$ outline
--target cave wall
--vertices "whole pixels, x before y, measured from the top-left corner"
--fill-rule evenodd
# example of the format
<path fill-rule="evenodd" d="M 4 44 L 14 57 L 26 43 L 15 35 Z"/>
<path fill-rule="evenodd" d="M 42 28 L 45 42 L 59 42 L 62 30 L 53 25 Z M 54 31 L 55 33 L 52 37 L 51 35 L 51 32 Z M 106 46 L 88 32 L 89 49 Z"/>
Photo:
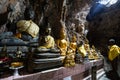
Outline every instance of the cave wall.
<path fill-rule="evenodd" d="M 29 6 L 29 5 L 33 7 L 33 9 L 35 12 L 35 17 L 33 21 L 41 28 L 41 32 L 43 27 L 44 29 L 47 25 L 49 22 L 52 29 L 53 35 L 55 39 L 58 39 L 60 34 L 60 29 L 64 27 L 66 32 L 70 34 L 69 36 L 67 35 L 69 37 L 71 36 L 71 29 L 73 34 L 74 32 L 75 34 L 80 36 L 84 33 L 80 33 L 82 32 L 81 27 L 79 24 L 84 23 L 82 24 L 86 24 L 86 22 L 85 18 L 89 10 L 89 4 L 90 4 L 92 0 L 85 0 L 87 1 L 81 0 L 1 0 L 0 3 L 0 17 L 3 19 L 0 19 L 0 33 L 7 31 L 11 31 L 15 33 L 16 33 L 16 22 L 22 19 L 26 19 L 24 17 L 25 8 Z M 81 30 L 76 31 L 76 29 L 80 29 Z M 78 42 L 80 40 L 79 38 Z"/>
<path fill-rule="evenodd" d="M 95 20 L 94 19 L 91 23 L 90 21 L 88 26 L 89 26 L 88 38 L 90 42 L 90 44 L 94 44 L 98 49 L 100 49 L 103 54 L 106 54 L 108 49 L 108 43 L 109 39 L 113 38 L 114 39 L 116 40 L 116 43 L 119 47 L 120 45 L 120 9 L 114 7 L 110 8 L 107 10 L 106 11 L 106 12 L 96 17 Z M 113 8 L 115 9 L 112 9 Z"/>
<path fill-rule="evenodd" d="M 11 25 L 24 17 L 23 16 L 23 15 L 25 7 L 25 1 L 23 0 L 0 0 L 0 33 L 5 32 L 11 30 L 13 30 L 14 33 L 15 28 L 16 30 L 15 26 Z"/>
<path fill-rule="evenodd" d="M 79 0 L 55 0 L 57 1 L 49 0 L 36 0 L 33 5 L 37 16 L 35 19 L 35 22 L 42 27 L 42 26 L 44 27 L 46 26 L 44 22 L 44 18 L 47 17 L 48 21 L 49 22 L 51 26 L 53 31 L 53 35 L 55 39 L 58 39 L 60 34 L 60 30 L 63 26 L 68 34 L 70 33 L 70 35 L 67 35 L 67 37 L 70 37 L 71 35 L 71 30 L 72 28 L 72 33 L 75 33 L 78 37 L 78 39 L 80 35 L 81 37 L 81 34 L 82 30 L 76 31 L 78 28 L 81 29 L 81 26 L 78 24 L 84 23 L 82 24 L 86 24 L 86 20 L 85 19 L 87 14 L 89 10 L 89 5 L 91 2 L 91 0 L 85 0 L 87 1 Z M 80 40 L 79 38 L 78 42 Z M 32 2 L 31 3 L 32 5 Z"/>
<path fill-rule="evenodd" d="M 26 7 L 30 6 L 28 5 L 32 6 L 35 13 L 35 17 L 33 21 L 40 27 L 41 32 L 45 30 L 43 30 L 50 22 L 50 26 L 52 27 L 52 37 L 53 35 L 55 39 L 58 39 L 60 35 L 60 29 L 64 27 L 67 34 L 67 38 L 70 39 L 73 33 L 74 34 L 76 35 L 78 40 L 76 41 L 78 42 L 82 40 L 86 37 L 85 30 L 88 29 L 89 31 L 87 37 L 89 39 L 91 46 L 92 44 L 94 45 L 102 51 L 106 51 L 104 50 L 107 49 L 107 43 L 110 38 L 115 38 L 118 44 L 120 45 L 120 31 L 120 23 L 119 25 L 120 19 L 120 10 L 115 8 L 115 6 L 113 6 L 107 10 L 106 11 L 105 13 L 100 15 L 101 16 L 96 17 L 94 21 L 90 22 L 88 22 L 86 21 L 86 17 L 89 11 L 91 6 L 92 0 L 0 0 L 0 33 L 8 31 L 12 31 L 12 32 L 16 33 L 16 22 L 22 19 L 26 19 L 25 18 L 24 14 Z"/>

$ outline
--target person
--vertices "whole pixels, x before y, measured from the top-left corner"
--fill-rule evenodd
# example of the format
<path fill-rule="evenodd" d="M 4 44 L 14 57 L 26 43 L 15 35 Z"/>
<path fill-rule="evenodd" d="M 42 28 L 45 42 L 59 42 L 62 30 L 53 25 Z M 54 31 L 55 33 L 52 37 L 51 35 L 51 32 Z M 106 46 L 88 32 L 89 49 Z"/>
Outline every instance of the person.
<path fill-rule="evenodd" d="M 119 45 L 118 47 L 115 43 L 115 40 L 114 39 L 110 39 L 109 41 L 109 45 L 108 49 L 109 47 L 108 58 L 109 59 L 112 69 L 109 73 L 112 74 L 109 76 L 113 79 L 111 80 L 120 80 L 120 78 L 117 71 L 118 71 L 118 58 L 120 54 L 120 50 Z"/>

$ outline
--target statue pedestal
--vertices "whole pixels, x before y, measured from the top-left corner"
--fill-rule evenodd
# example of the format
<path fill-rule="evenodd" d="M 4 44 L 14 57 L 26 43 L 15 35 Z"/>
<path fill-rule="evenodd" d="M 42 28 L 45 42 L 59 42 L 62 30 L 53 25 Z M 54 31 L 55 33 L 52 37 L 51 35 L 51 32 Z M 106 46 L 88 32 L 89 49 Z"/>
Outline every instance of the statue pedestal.
<path fill-rule="evenodd" d="M 24 67 L 22 66 L 18 67 L 14 68 L 16 67 L 11 67 L 9 68 L 14 70 L 14 71 L 13 75 L 16 76 L 20 76 L 19 73 L 19 71 L 18 70 Z"/>

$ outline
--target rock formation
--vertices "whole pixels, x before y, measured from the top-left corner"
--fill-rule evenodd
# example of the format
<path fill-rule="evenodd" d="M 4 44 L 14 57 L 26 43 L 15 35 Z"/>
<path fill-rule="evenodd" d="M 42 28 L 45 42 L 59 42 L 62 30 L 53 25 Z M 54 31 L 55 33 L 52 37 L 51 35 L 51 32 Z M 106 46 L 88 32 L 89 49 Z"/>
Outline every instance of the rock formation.
<path fill-rule="evenodd" d="M 109 38 L 114 38 L 116 39 L 118 44 L 120 45 L 120 40 L 119 42 L 120 36 L 120 26 L 119 22 L 120 20 L 120 14 L 119 16 L 120 10 L 115 8 L 115 6 L 112 6 L 112 8 L 110 8 L 103 14 L 102 14 L 93 21 L 88 23 L 86 20 L 86 17 L 88 13 L 91 6 L 92 0 L 0 0 L 0 33 L 7 31 L 11 31 L 14 33 L 16 33 L 16 22 L 22 19 L 24 19 L 24 13 L 26 8 L 30 5 L 32 6 L 34 11 L 35 11 L 35 15 L 34 22 L 40 26 L 41 30 L 40 32 L 43 32 L 42 31 L 48 22 L 49 22 L 52 29 L 52 36 L 56 39 L 58 39 L 60 35 L 60 31 L 59 30 L 64 27 L 68 35 L 67 36 L 68 41 L 70 39 L 72 34 L 75 34 L 78 40 L 77 39 L 77 43 L 79 43 L 79 41 L 84 40 L 87 34 L 88 29 L 89 30 L 88 35 L 89 36 L 87 36 L 90 41 L 90 44 L 93 44 L 101 50 L 103 50 L 104 47 L 107 46 L 107 42 Z M 81 24 L 84 24 L 84 26 L 81 26 Z"/>

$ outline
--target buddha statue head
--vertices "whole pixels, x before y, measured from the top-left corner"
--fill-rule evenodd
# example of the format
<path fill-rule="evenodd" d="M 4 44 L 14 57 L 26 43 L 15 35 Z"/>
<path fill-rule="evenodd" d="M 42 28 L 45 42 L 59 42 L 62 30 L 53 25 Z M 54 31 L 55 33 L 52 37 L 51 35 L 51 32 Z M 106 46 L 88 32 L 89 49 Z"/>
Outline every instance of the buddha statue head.
<path fill-rule="evenodd" d="M 92 44 L 92 49 L 95 50 L 95 46 L 93 45 Z"/>
<path fill-rule="evenodd" d="M 65 39 L 66 35 L 64 28 L 63 27 L 60 31 L 60 39 Z"/>
<path fill-rule="evenodd" d="M 77 40 L 76 36 L 74 34 L 72 37 L 72 42 L 76 42 Z"/>
<path fill-rule="evenodd" d="M 78 47 L 80 47 L 85 43 L 82 41 L 80 41 L 78 45 Z"/>
<path fill-rule="evenodd" d="M 48 25 L 45 30 L 45 35 L 50 35 L 51 33 L 51 28 L 49 22 Z"/>

